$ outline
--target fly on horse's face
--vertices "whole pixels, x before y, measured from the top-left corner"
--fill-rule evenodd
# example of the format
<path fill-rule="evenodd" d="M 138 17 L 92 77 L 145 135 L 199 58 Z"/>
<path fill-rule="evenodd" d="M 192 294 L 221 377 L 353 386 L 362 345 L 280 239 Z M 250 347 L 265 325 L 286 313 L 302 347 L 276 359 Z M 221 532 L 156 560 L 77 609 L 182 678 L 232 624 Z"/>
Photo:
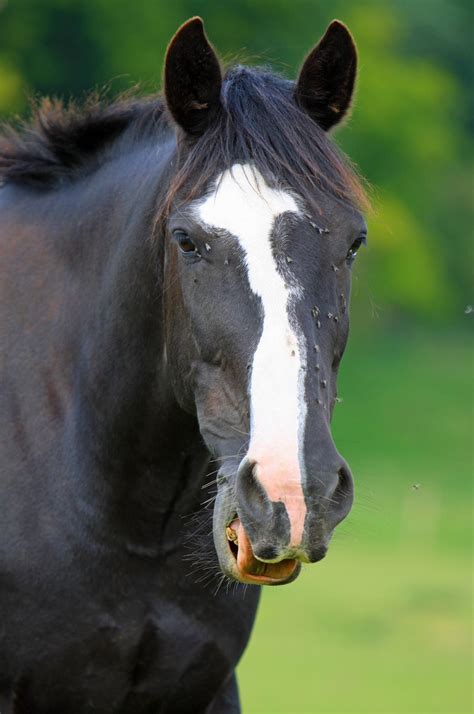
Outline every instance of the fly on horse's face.
<path fill-rule="evenodd" d="M 331 437 L 330 420 L 336 397 L 337 372 L 348 336 L 348 307 L 352 262 L 366 235 L 365 223 L 357 209 L 334 193 L 313 185 L 301 191 L 301 172 L 278 172 L 278 157 L 264 166 L 247 145 L 234 141 L 240 148 L 220 171 L 209 172 L 202 194 L 185 203 L 178 196 L 168 218 L 166 322 L 169 326 L 167 349 L 176 392 L 183 407 L 197 413 L 201 434 L 219 466 L 213 522 L 214 540 L 222 572 L 241 582 L 257 584 L 281 584 L 297 578 L 301 562 L 318 562 L 325 554 L 334 528 L 349 512 L 353 498 L 352 475 Z M 165 69 L 166 95 L 171 112 L 182 130 L 182 161 L 199 153 L 204 110 L 210 126 L 235 122 L 235 82 L 241 82 L 238 98 L 244 113 L 252 91 L 243 89 L 249 73 L 233 77 L 234 100 L 228 98 L 232 90 L 221 79 L 218 63 L 197 19 L 184 26 L 170 45 Z M 256 95 L 274 105 L 282 96 L 297 120 L 310 122 L 318 138 L 344 115 L 351 97 L 355 72 L 355 49 L 347 29 L 336 22 L 308 58 L 295 86 L 280 80 L 277 100 L 269 88 L 260 86 Z M 176 69 L 201 72 L 189 85 L 201 88 L 202 97 L 189 99 L 184 80 L 176 89 Z M 248 106 L 250 124 L 266 123 L 255 102 Z M 205 59 L 198 70 L 189 69 L 193 54 Z M 281 142 L 281 166 L 285 166 L 284 136 Z M 330 77 L 324 78 L 324 65 L 331 68 Z M 317 91 L 328 103 L 314 100 Z M 280 141 L 276 137 L 273 149 L 278 154 Z"/>

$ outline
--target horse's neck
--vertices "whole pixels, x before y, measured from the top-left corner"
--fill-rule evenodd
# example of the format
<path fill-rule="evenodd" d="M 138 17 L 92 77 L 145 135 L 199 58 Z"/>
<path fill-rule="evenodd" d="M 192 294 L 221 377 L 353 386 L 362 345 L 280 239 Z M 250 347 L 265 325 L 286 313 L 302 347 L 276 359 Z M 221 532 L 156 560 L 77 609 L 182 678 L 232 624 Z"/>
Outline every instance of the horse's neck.
<path fill-rule="evenodd" d="M 157 154 L 149 151 L 121 166 L 120 160 L 72 186 L 43 196 L 17 195 L 11 203 L 12 220 L 10 274 L 17 276 L 8 297 L 12 361 L 7 376 L 12 388 L 12 404 L 7 422 L 14 423 L 13 408 L 19 411 L 34 467 L 34 479 L 51 482 L 52 498 L 58 494 L 58 509 L 67 519 L 71 508 L 77 509 L 77 516 L 136 541 L 157 538 L 156 521 L 169 519 L 169 514 L 195 511 L 201 499 L 200 482 L 207 469 L 208 453 L 202 444 L 195 417 L 182 411 L 177 404 L 165 370 L 160 247 L 153 245 L 152 230 L 160 188 L 160 171 L 153 173 L 145 162 L 157 161 Z M 7 457 L 27 479 L 23 453 L 10 451 Z M 46 509 L 53 507 L 44 488 Z M 64 493 L 70 493 L 69 507 L 64 504 Z M 26 255 L 31 264 L 24 266 Z"/>
<path fill-rule="evenodd" d="M 88 499 L 99 504 L 102 515 L 111 519 L 115 532 L 122 527 L 128 532 L 134 531 L 148 539 L 154 531 L 154 523 L 161 518 L 168 519 L 170 511 L 182 514 L 196 509 L 201 498 L 200 485 L 207 468 L 208 454 L 202 443 L 195 417 L 182 411 L 175 399 L 168 377 L 165 357 L 162 300 L 162 246 L 153 244 L 161 238 L 152 236 L 156 207 L 156 180 L 135 176 L 141 185 L 134 185 L 132 173 L 127 175 L 125 185 L 116 187 L 117 198 L 105 217 L 98 215 L 99 226 L 105 246 L 98 254 L 99 276 L 95 281 L 96 293 L 88 303 L 87 325 L 82 337 L 81 361 L 77 368 L 76 409 L 68 437 L 82 458 L 76 462 L 76 476 Z"/>

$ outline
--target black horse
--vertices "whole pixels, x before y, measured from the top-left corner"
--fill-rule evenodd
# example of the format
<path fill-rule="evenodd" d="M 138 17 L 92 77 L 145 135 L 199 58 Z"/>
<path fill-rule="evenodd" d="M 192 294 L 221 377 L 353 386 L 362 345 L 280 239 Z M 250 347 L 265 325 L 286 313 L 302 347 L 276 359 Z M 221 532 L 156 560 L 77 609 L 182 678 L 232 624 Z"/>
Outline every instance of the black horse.
<path fill-rule="evenodd" d="M 351 265 L 367 231 L 361 213 L 364 195 L 357 177 L 325 135 L 348 111 L 356 73 L 356 51 L 348 30 L 336 20 L 306 59 L 296 84 L 263 69 L 236 66 L 223 75 L 198 17 L 181 26 L 167 50 L 163 98 L 123 99 L 111 104 L 93 98 L 82 108 L 44 101 L 31 122 L 18 129 L 6 128 L 0 141 L 1 326 L 0 649 L 0 702 L 2 714 L 228 713 L 239 711 L 235 669 L 249 637 L 261 588 L 248 586 L 294 581 L 303 562 L 316 562 L 325 555 L 333 529 L 349 512 L 353 496 L 351 472 L 333 444 L 330 427 L 338 367 L 347 340 Z"/>

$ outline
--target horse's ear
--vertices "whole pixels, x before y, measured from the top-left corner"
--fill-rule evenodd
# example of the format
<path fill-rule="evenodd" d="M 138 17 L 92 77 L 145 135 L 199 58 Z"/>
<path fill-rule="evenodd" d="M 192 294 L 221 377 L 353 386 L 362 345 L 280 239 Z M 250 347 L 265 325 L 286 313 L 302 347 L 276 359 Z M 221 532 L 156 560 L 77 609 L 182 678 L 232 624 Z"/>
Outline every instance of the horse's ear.
<path fill-rule="evenodd" d="M 296 84 L 295 97 L 300 106 L 326 131 L 341 121 L 349 109 L 355 83 L 357 64 L 357 53 L 354 41 L 347 27 L 335 19 L 329 26 L 326 32 L 319 42 L 310 53 L 303 64 Z"/>
<path fill-rule="evenodd" d="M 220 97 L 222 74 L 218 59 L 204 32 L 203 21 L 198 16 L 189 20 L 180 27 L 172 39 L 167 50 L 164 67 L 164 88 L 167 105 L 176 122 L 188 135 L 199 136 L 204 132 L 221 108 Z"/>

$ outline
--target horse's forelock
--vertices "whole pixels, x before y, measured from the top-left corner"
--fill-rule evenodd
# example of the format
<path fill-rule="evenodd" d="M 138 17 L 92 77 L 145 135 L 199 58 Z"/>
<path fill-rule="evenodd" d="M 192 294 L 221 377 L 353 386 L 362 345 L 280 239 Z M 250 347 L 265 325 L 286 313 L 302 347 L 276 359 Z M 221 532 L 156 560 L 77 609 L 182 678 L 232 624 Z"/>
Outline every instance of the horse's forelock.
<path fill-rule="evenodd" d="M 217 175 L 231 168 L 237 162 L 253 165 L 264 176 L 292 189 L 311 207 L 318 211 L 317 197 L 322 192 L 358 209 L 367 209 L 369 204 L 363 184 L 355 169 L 324 132 L 293 100 L 293 83 L 265 69 L 237 66 L 227 72 L 222 90 L 223 110 L 204 134 L 192 142 L 182 137 L 179 168 L 170 184 L 164 209 L 165 215 L 176 201 L 184 204 L 204 194 Z"/>

